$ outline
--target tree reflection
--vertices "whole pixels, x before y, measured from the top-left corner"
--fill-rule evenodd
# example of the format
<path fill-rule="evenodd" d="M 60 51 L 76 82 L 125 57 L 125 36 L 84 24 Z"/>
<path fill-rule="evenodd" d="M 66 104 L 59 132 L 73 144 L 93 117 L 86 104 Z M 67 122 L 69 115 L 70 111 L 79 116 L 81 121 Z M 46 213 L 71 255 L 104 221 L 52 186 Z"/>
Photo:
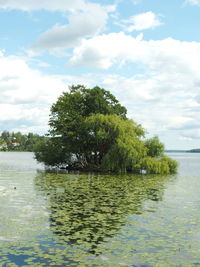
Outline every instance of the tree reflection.
<path fill-rule="evenodd" d="M 64 241 L 70 244 L 80 244 L 88 251 L 95 254 L 99 254 L 99 244 L 107 241 L 117 233 L 120 232 L 121 227 L 126 223 L 127 216 L 132 216 L 143 213 L 143 204 L 145 200 L 158 201 L 162 200 L 165 184 L 168 178 L 156 176 L 135 176 L 91 175 L 49 174 L 38 174 L 35 180 L 36 189 L 45 193 L 49 199 L 50 217 L 50 226 L 53 232 L 58 236 L 60 240 Z"/>

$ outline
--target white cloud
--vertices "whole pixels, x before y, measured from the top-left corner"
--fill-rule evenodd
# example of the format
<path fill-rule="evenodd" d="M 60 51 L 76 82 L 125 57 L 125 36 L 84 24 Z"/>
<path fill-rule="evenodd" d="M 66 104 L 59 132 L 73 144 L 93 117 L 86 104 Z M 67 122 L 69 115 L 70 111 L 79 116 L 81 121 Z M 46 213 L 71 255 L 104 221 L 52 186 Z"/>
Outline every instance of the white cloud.
<path fill-rule="evenodd" d="M 194 139 L 199 139 L 200 137 L 200 127 L 197 129 L 193 129 L 185 131 L 182 131 L 182 133 L 183 137 L 191 140 Z"/>
<path fill-rule="evenodd" d="M 41 75 L 39 71 L 33 70 L 29 68 L 26 62 L 22 59 L 18 57 L 11 56 L 7 57 L 2 56 L 0 59 L 0 87 L 3 92 L 0 97 L 0 103 L 13 103 L 18 104 L 23 103 L 27 103 L 35 101 L 36 104 L 39 104 L 45 97 L 45 102 L 48 103 L 52 100 L 48 98 L 48 93 L 51 89 L 53 93 L 56 84 L 59 89 L 62 85 L 54 76 L 50 77 L 43 75 Z M 51 79 L 51 82 L 48 80 Z M 46 86 L 50 84 L 50 86 Z"/>
<path fill-rule="evenodd" d="M 128 62 L 133 70 L 133 74 L 130 73 L 126 75 L 115 75 L 103 73 L 104 75 L 87 74 L 83 77 L 45 75 L 38 71 L 31 69 L 23 58 L 15 57 L 7 57 L 0 53 L 0 112 L 1 116 L 0 129 L 11 129 L 32 130 L 44 132 L 47 128 L 49 109 L 52 103 L 54 103 L 61 92 L 67 89 L 67 85 L 74 84 L 85 84 L 89 86 L 93 86 L 97 84 L 109 90 L 119 99 L 121 103 L 127 107 L 129 116 L 144 126 L 150 134 L 158 134 L 163 141 L 166 136 L 177 136 L 177 138 L 188 138 L 192 139 L 199 138 L 200 125 L 199 121 L 200 113 L 200 43 L 196 42 L 182 42 L 170 38 L 158 41 L 145 41 L 140 36 L 136 38 L 122 33 L 113 33 L 94 37 L 89 40 L 85 40 L 80 46 L 74 49 L 71 64 L 107 69 L 115 65 Z M 145 73 L 134 75 L 135 64 L 144 66 Z M 176 146 L 176 140 L 169 141 L 174 143 L 174 149 Z M 122 67 L 122 73 L 127 69 Z"/>
<path fill-rule="evenodd" d="M 86 2 L 87 1 L 81 0 L 72 0 L 74 1 L 68 0 L 56 0 L 58 1 L 52 0 L 26 0 L 0 0 L 0 8 L 7 9 L 17 9 L 25 11 L 34 10 L 44 9 L 52 11 L 61 10 L 59 11 L 64 11 L 72 9 L 81 9 L 85 8 Z"/>
<path fill-rule="evenodd" d="M 186 3 L 193 5 L 195 5 L 200 6 L 200 0 L 186 0 Z"/>
<path fill-rule="evenodd" d="M 198 119 L 200 111 L 199 112 L 200 105 L 195 102 L 193 96 L 188 96 L 187 92 L 188 88 L 188 84 L 184 84 L 185 81 L 182 81 L 182 88 L 176 88 L 176 79 L 172 78 L 166 74 L 165 79 L 161 80 L 158 74 L 155 74 L 149 77 L 143 76 L 135 76 L 128 78 L 116 75 L 111 75 L 105 78 L 103 82 L 103 86 L 110 89 L 121 101 L 128 109 L 128 116 L 140 123 L 146 128 L 148 132 L 158 134 L 162 136 L 171 131 L 186 132 L 192 128 L 196 129 L 200 128 L 200 124 Z M 198 88 L 192 89 L 198 91 Z M 179 93 L 182 92 L 182 95 Z"/>
<path fill-rule="evenodd" d="M 159 18 L 159 16 L 150 11 L 147 12 L 135 15 L 126 20 L 122 21 L 125 30 L 129 32 L 146 30 L 149 29 L 153 29 L 156 27 L 160 26 L 162 23 Z"/>
<path fill-rule="evenodd" d="M 132 0 L 132 3 L 136 5 L 140 3 L 142 1 L 140 0 Z"/>
<path fill-rule="evenodd" d="M 192 141 L 193 139 L 189 137 L 180 136 L 178 139 L 180 140 L 187 141 Z"/>
<path fill-rule="evenodd" d="M 131 36 L 127 36 L 122 33 L 110 33 L 112 34 L 97 36 L 88 40 L 83 40 L 82 45 L 74 49 L 73 55 L 70 61 L 71 65 L 84 65 L 99 68 L 106 69 L 112 66 L 116 62 L 123 60 L 127 60 L 127 55 L 129 58 L 130 52 L 125 49 L 129 49 L 131 45 L 137 46 L 138 42 L 133 38 Z M 130 48 L 134 50 L 134 47 Z"/>
<path fill-rule="evenodd" d="M 178 76 L 184 74 L 183 79 L 189 78 L 191 74 L 196 77 L 196 78 L 199 83 L 200 55 L 200 43 L 196 42 L 183 42 L 169 38 L 157 41 L 146 41 L 139 38 L 135 38 L 129 35 L 126 35 L 122 32 L 118 33 L 104 34 L 100 36 L 96 36 L 88 40 L 84 40 L 80 46 L 74 49 L 73 54 L 69 62 L 74 65 L 84 65 L 98 68 L 107 69 L 115 64 L 119 64 L 122 62 L 128 62 L 139 63 L 148 66 L 149 70 L 162 72 L 166 72 L 171 75 L 175 76 L 179 82 Z M 163 79 L 161 75 L 159 79 Z"/>
<path fill-rule="evenodd" d="M 36 42 L 31 48 L 28 52 L 33 55 L 31 56 L 38 55 L 40 50 L 48 49 L 54 55 L 62 56 L 66 56 L 65 49 L 73 47 L 79 44 L 85 38 L 91 37 L 101 32 L 105 28 L 107 21 L 109 12 L 115 12 L 116 6 L 114 5 L 103 5 L 85 0 L 60 0 L 56 1 L 52 0 L 35 1 L 29 0 L 11 0 L 3 1 L 5 0 L 0 0 L 0 8 L 7 9 L 16 9 L 25 11 L 45 9 L 51 11 L 67 11 L 69 12 L 64 14 L 67 16 L 68 22 L 67 24 L 57 24 L 52 27 L 42 34 Z"/>
<path fill-rule="evenodd" d="M 33 47 L 33 48 L 38 49 L 53 49 L 64 48 L 64 49 L 68 48 L 73 47 L 80 43 L 84 37 L 85 38 L 90 37 L 101 32 L 105 27 L 108 17 L 108 12 L 113 11 L 114 7 L 113 6 L 103 7 L 98 4 L 90 4 L 86 5 L 84 10 L 73 12 L 68 16 L 69 23 L 64 25 L 55 25 L 40 36 L 39 39 Z"/>
<path fill-rule="evenodd" d="M 129 67 L 129 77 L 125 77 L 117 75 L 109 75 L 102 77 L 102 84 L 118 97 L 122 103 L 127 106 L 130 116 L 142 123 L 149 132 L 160 132 L 157 134 L 164 135 L 170 131 L 184 131 L 189 133 L 190 127 L 200 128 L 199 118 L 200 112 L 200 43 L 196 42 L 183 42 L 169 38 L 158 41 L 147 41 L 127 35 L 123 33 L 114 33 L 97 36 L 89 40 L 84 41 L 81 46 L 77 47 L 74 51 L 71 60 L 71 64 L 76 65 L 88 66 L 94 68 L 108 69 L 113 66 L 119 66 L 122 62 L 131 64 L 134 73 L 135 64 L 143 65 L 145 71 L 143 75 L 131 76 Z M 198 137 L 198 131 L 196 130 L 193 135 Z M 124 72 L 125 68 L 120 70 Z"/>
<path fill-rule="evenodd" d="M 20 129 L 25 132 L 28 129 L 35 128 L 34 132 L 45 132 L 47 129 L 48 118 L 50 110 L 50 106 L 55 102 L 62 92 L 67 90 L 68 86 L 74 83 L 87 84 L 87 80 L 80 77 L 70 76 L 46 75 L 38 71 L 31 69 L 23 58 L 12 56 L 5 57 L 0 51 L 0 112 L 1 116 L 0 121 L 0 130 L 9 130 Z"/>
<path fill-rule="evenodd" d="M 66 57 L 65 49 L 73 47 L 80 43 L 82 39 L 90 37 L 100 33 L 105 27 L 108 19 L 108 14 L 114 12 L 116 9 L 116 5 L 102 5 L 98 3 L 94 3 L 87 0 L 56 0 L 58 1 L 50 0 L 17 0 L 19 1 L 11 0 L 0 0 L 0 9 L 15 9 L 25 11 L 31 11 L 40 10 L 57 11 L 64 12 L 68 20 L 68 24 L 57 24 L 40 35 L 39 39 L 36 42 L 28 52 L 33 54 L 31 56 L 38 55 L 40 50 L 48 49 L 54 55 L 62 56 L 65 55 Z"/>

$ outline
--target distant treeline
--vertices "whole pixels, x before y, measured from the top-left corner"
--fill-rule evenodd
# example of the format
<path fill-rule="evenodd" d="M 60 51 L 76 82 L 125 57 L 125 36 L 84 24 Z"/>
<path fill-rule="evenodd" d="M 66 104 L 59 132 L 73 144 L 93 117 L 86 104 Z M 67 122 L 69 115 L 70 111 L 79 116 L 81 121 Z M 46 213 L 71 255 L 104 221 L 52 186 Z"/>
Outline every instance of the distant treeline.
<path fill-rule="evenodd" d="M 3 131 L 0 136 L 0 151 L 33 151 L 34 146 L 39 142 L 44 141 L 45 137 L 46 138 L 48 137 L 41 136 L 37 134 L 30 133 L 26 134 L 22 134 L 21 132 L 13 132 Z"/>
<path fill-rule="evenodd" d="M 196 149 L 186 150 L 165 150 L 166 153 L 200 153 L 200 148 Z"/>
<path fill-rule="evenodd" d="M 200 153 L 200 148 L 196 149 L 192 149 L 187 151 L 187 152 L 194 153 Z"/>

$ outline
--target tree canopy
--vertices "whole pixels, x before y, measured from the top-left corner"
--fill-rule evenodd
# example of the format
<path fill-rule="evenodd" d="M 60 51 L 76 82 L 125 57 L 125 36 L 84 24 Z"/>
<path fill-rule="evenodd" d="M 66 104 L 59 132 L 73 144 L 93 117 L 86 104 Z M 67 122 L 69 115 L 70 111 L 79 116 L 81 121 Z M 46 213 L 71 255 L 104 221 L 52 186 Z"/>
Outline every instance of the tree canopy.
<path fill-rule="evenodd" d="M 149 173 L 171 173 L 176 171 L 177 164 L 174 160 L 167 158 L 164 154 L 164 146 L 157 137 L 145 140 L 145 132 L 141 125 L 127 118 L 127 111 L 111 93 L 97 86 L 91 89 L 86 88 L 83 85 L 71 86 L 69 92 L 64 92 L 58 99 L 56 103 L 52 105 L 49 123 L 50 128 L 49 133 L 49 138 L 39 143 L 35 149 L 35 156 L 38 161 L 43 162 L 49 166 L 64 166 L 70 169 L 88 170 L 110 172 L 140 172 L 142 169 Z"/>

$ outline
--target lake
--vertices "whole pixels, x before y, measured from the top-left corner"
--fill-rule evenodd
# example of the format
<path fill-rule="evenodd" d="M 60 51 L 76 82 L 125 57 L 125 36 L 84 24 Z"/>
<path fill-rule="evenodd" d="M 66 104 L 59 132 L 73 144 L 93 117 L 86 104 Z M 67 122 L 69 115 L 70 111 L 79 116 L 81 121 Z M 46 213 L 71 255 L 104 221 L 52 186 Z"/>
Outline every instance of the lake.
<path fill-rule="evenodd" d="M 109 175 L 45 173 L 43 167 L 34 160 L 32 152 L 0 152 L 0 266 L 120 266 L 148 267 L 159 266 L 200 266 L 200 154 L 184 153 L 170 153 L 169 155 L 180 163 L 178 174 L 169 176 L 141 175 Z"/>

